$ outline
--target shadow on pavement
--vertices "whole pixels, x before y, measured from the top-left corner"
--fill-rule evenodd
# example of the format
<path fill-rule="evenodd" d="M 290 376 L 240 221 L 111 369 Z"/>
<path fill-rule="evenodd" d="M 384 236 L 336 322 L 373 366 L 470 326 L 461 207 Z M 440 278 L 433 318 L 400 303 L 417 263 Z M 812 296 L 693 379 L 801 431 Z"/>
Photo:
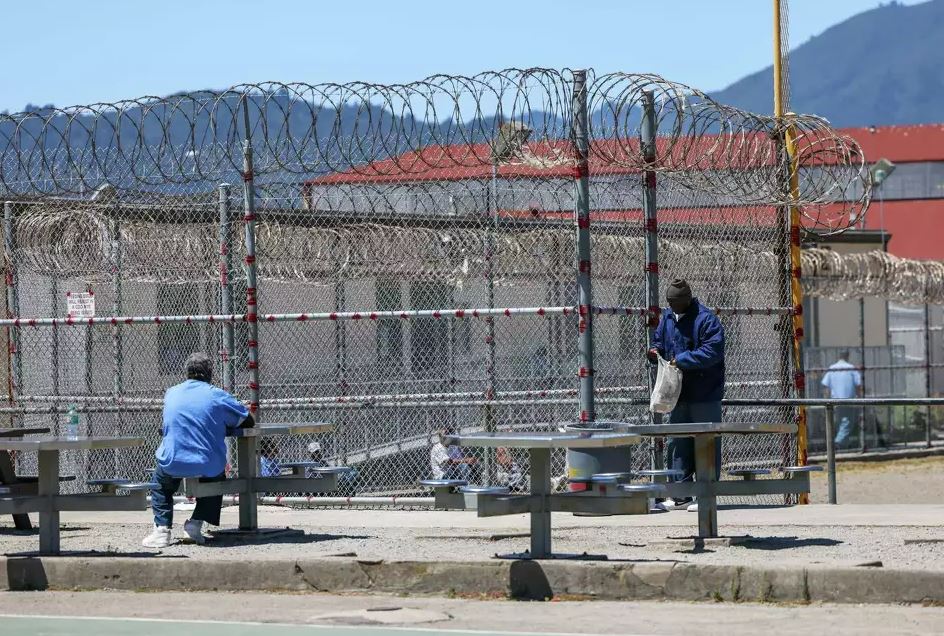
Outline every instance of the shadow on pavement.
<path fill-rule="evenodd" d="M 844 543 L 843 541 L 826 538 L 801 538 L 794 536 L 787 537 L 761 537 L 753 538 L 743 541 L 740 546 L 748 549 L 767 550 L 782 550 L 815 546 L 835 546 Z"/>

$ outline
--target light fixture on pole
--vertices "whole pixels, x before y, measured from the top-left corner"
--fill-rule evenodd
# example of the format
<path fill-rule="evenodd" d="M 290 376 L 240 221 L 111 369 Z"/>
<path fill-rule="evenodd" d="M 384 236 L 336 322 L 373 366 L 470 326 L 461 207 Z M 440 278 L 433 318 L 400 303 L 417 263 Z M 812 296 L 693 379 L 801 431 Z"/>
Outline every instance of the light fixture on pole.
<path fill-rule="evenodd" d="M 873 190 L 877 190 L 879 195 L 880 209 L 880 227 L 882 234 L 883 247 L 885 242 L 884 198 L 882 185 L 887 178 L 893 173 L 896 168 L 895 164 L 886 158 L 882 158 L 870 167 L 870 177 Z"/>

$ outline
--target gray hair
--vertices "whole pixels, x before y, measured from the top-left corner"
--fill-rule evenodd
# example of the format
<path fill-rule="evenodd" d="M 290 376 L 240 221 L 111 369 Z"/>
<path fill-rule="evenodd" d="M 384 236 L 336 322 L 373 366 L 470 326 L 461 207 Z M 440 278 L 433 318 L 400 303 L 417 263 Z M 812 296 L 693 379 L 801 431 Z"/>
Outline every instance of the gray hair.
<path fill-rule="evenodd" d="M 210 383 L 212 379 L 212 364 L 209 357 L 205 354 L 201 352 L 197 352 L 190 355 L 187 360 L 185 366 L 186 379 L 198 380 Z"/>

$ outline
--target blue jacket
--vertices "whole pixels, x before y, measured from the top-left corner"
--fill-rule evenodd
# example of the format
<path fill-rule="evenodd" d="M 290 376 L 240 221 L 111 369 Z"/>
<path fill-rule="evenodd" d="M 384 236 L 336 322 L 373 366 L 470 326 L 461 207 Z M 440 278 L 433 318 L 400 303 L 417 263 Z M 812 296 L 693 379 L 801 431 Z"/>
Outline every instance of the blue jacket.
<path fill-rule="evenodd" d="M 664 309 L 660 323 L 654 334 L 653 345 L 666 360 L 675 359 L 677 367 L 682 371 L 683 379 L 679 402 L 697 402 L 720 401 L 724 393 L 725 372 L 724 355 L 724 330 L 717 316 L 694 298 L 689 309 L 677 322 L 672 309 Z"/>

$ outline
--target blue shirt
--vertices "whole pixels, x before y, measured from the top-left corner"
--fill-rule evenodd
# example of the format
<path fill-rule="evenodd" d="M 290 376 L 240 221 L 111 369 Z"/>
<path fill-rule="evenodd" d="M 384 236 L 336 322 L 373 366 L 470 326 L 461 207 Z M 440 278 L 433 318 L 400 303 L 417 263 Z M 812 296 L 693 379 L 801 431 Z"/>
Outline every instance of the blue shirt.
<path fill-rule="evenodd" d="M 822 386 L 829 388 L 831 398 L 838 399 L 850 399 L 856 396 L 857 389 L 862 383 L 861 375 L 851 363 L 841 360 L 830 366 L 829 370 L 824 376 L 821 382 Z"/>
<path fill-rule="evenodd" d="M 157 465 L 167 474 L 174 477 L 215 477 L 224 473 L 227 461 L 225 437 L 228 429 L 236 428 L 249 414 L 248 409 L 230 394 L 208 383 L 195 380 L 188 380 L 167 390 L 164 400 L 163 417 L 163 439 L 156 452 Z"/>
<path fill-rule="evenodd" d="M 279 462 L 275 459 L 269 458 L 261 455 L 260 460 L 260 476 L 265 477 L 278 477 L 281 473 Z"/>

